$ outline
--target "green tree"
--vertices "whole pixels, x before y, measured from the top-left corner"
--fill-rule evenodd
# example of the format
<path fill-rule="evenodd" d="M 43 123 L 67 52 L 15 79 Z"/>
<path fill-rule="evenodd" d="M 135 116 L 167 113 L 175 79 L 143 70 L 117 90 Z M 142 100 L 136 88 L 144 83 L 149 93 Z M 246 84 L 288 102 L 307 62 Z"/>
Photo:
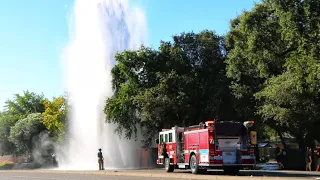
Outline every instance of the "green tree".
<path fill-rule="evenodd" d="M 307 143 L 311 145 L 314 139 L 320 139 L 317 129 L 320 123 L 319 116 L 320 101 L 319 96 L 319 82 L 320 38 L 319 32 L 320 14 L 320 1 L 305 0 L 307 1 L 294 1 L 282 2 L 274 1 L 273 6 L 279 19 L 279 23 L 281 26 L 281 34 L 283 39 L 289 42 L 293 50 L 286 55 L 285 72 L 267 82 L 267 86 L 257 97 L 263 100 L 264 104 L 260 109 L 259 113 L 265 117 L 273 118 L 283 125 L 284 122 L 290 133 L 296 137 L 302 148 Z M 280 113 L 273 117 L 271 112 L 265 112 L 269 107 L 272 112 L 277 111 Z M 285 94 L 280 92 L 287 90 Z M 282 94 L 282 97 L 276 94 Z"/>
<path fill-rule="evenodd" d="M 138 51 L 125 51 L 121 53 L 116 55 L 116 59 L 119 63 L 112 69 L 113 81 L 113 88 L 115 92 L 113 97 L 107 99 L 104 111 L 106 115 L 106 121 L 109 123 L 113 122 L 118 125 L 116 132 L 121 135 L 125 131 L 125 138 L 131 138 L 133 134 L 137 132 L 137 128 L 136 125 L 139 124 L 141 119 L 138 116 L 138 108 L 134 102 L 134 98 L 138 93 L 138 92 L 143 90 L 154 85 L 157 81 L 155 74 L 158 68 L 162 67 L 156 65 L 155 61 L 157 57 L 157 52 L 145 47 L 141 47 Z"/>
<path fill-rule="evenodd" d="M 11 127 L 15 125 L 16 122 L 20 119 L 26 118 L 30 113 L 41 113 L 44 111 L 44 107 L 43 100 L 44 102 L 44 97 L 42 94 L 40 95 L 35 94 L 28 91 L 24 91 L 22 95 L 18 94 L 14 94 L 13 98 L 6 101 L 5 103 L 5 107 L 4 111 L 0 115 L 0 140 L 2 152 L 0 153 L 6 154 L 10 153 L 9 154 L 13 152 L 15 147 L 9 140 L 10 132 Z"/>
<path fill-rule="evenodd" d="M 15 125 L 11 127 L 9 139 L 10 143 L 11 141 L 15 146 L 15 153 L 20 154 L 22 154 L 28 152 L 32 152 L 33 148 L 33 138 L 40 134 L 42 131 L 46 130 L 45 126 L 41 123 L 42 118 L 43 118 L 41 114 L 39 113 L 33 113 L 29 115 L 26 118 L 22 119 L 15 123 Z"/>
<path fill-rule="evenodd" d="M 67 116 L 68 111 L 68 107 L 67 100 L 62 96 L 59 97 L 55 98 L 54 97 L 52 101 L 50 101 L 46 99 L 44 102 L 45 107 L 45 111 L 42 113 L 43 119 L 41 119 L 41 121 L 46 127 L 51 135 L 52 136 L 58 140 L 61 141 L 64 135 L 65 131 L 65 127 Z"/>
<path fill-rule="evenodd" d="M 231 22 L 230 32 L 226 35 L 227 63 L 227 76 L 232 80 L 230 87 L 236 100 L 235 103 L 235 108 L 242 119 L 250 119 L 255 121 L 259 132 L 264 132 L 266 129 L 264 124 L 266 123 L 271 127 L 278 130 L 283 130 L 282 126 L 277 126 L 275 121 L 271 119 L 265 120 L 261 120 L 260 116 L 256 114 L 257 108 L 261 104 L 254 96 L 254 94 L 260 91 L 264 86 L 265 80 L 271 77 L 282 73 L 286 54 L 290 51 L 290 47 L 286 47 L 286 42 L 281 37 L 281 27 L 271 3 L 264 0 L 261 4 L 256 4 L 254 8 L 250 11 L 246 11 L 232 21 Z M 263 135 L 267 133 L 259 133 Z"/>
<path fill-rule="evenodd" d="M 311 139 L 316 137 L 315 133 L 315 126 L 318 122 L 317 118 L 319 109 L 318 91 L 319 83 L 318 73 L 319 53 L 319 14 L 320 2 L 311 0 L 291 1 L 263 0 L 260 4 L 256 4 L 254 8 L 249 12 L 245 12 L 231 22 L 231 29 L 227 36 L 226 46 L 228 52 L 227 65 L 227 74 L 232 80 L 232 89 L 234 94 L 245 106 L 239 106 L 238 110 L 245 116 L 258 119 L 261 124 L 267 124 L 281 134 L 281 132 L 288 132 L 296 137 L 302 146 L 308 133 Z"/>
<path fill-rule="evenodd" d="M 302 147 L 304 146 L 304 140 L 308 133 L 311 135 L 309 131 L 318 127 L 311 127 L 317 125 L 314 123 L 319 123 L 318 116 L 319 118 L 319 104 L 315 103 L 312 96 L 306 92 L 302 92 L 297 88 L 299 83 L 299 79 L 293 74 L 287 72 L 282 75 L 276 77 L 269 80 L 266 87 L 260 92 L 256 94 L 257 98 L 263 101 L 263 105 L 259 109 L 258 113 L 265 119 L 272 119 L 276 121 L 276 125 L 279 125 L 283 127 L 286 127 L 286 131 L 293 135 L 297 138 L 299 142 Z M 314 136 L 309 142 L 315 138 Z"/>
<path fill-rule="evenodd" d="M 226 47 L 228 54 L 227 61 L 227 76 L 232 79 L 231 87 L 233 91 L 234 96 L 239 99 L 239 104 L 238 113 L 248 119 L 252 118 L 253 119 L 257 118 L 255 114 L 257 103 L 253 95 L 261 90 L 266 79 L 275 75 L 281 74 L 285 61 L 284 57 L 289 50 L 286 46 L 286 41 L 281 40 L 281 32 L 278 17 L 274 15 L 274 9 L 271 8 L 269 3 L 264 1 L 262 4 L 256 4 L 252 11 L 248 12 L 244 12 L 238 17 L 231 21 L 231 27 L 230 31 L 227 35 L 226 42 Z"/>
<path fill-rule="evenodd" d="M 105 110 L 108 122 L 113 122 L 118 124 L 118 133 L 124 130 L 129 138 L 136 129 L 134 125 L 139 124 L 145 127 L 145 137 L 151 137 L 161 128 L 167 128 L 176 125 L 191 125 L 218 117 L 222 119 L 227 120 L 235 118 L 234 114 L 230 105 L 231 101 L 229 94 L 228 81 L 225 76 L 225 51 L 223 47 L 224 38 L 217 35 L 211 31 L 203 31 L 197 34 L 195 33 L 183 33 L 173 37 L 173 42 L 162 42 L 158 51 L 143 47 L 136 51 L 126 51 L 116 55 L 116 59 L 118 63 L 112 70 L 115 95 L 107 100 Z"/>
<path fill-rule="evenodd" d="M 5 112 L 9 113 L 13 116 L 14 116 L 18 119 L 19 119 L 23 118 L 32 113 L 43 113 L 45 109 L 44 102 L 44 94 L 38 95 L 35 93 L 27 91 L 23 91 L 23 95 L 18 94 L 14 94 L 14 95 L 13 99 L 10 99 L 5 102 Z"/>
<path fill-rule="evenodd" d="M 13 117 L 12 119 L 9 114 L 5 112 L 0 112 L 0 154 L 10 154 L 12 153 L 14 149 L 14 145 L 8 140 L 8 138 L 10 135 L 10 127 L 14 125 L 15 122 L 12 121 Z"/>

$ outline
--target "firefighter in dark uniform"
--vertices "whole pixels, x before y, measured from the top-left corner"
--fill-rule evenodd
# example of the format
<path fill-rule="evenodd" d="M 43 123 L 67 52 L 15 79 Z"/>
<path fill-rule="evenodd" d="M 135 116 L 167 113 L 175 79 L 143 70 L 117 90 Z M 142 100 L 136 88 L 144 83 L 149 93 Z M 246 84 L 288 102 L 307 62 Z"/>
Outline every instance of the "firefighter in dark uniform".
<path fill-rule="evenodd" d="M 99 170 L 104 170 L 104 161 L 103 163 L 104 160 L 103 155 L 101 151 L 101 148 L 97 149 L 99 150 L 98 154 L 98 158 Z"/>
<path fill-rule="evenodd" d="M 52 165 L 57 167 L 58 165 L 56 158 L 56 156 L 53 152 L 51 155 L 52 159 Z"/>

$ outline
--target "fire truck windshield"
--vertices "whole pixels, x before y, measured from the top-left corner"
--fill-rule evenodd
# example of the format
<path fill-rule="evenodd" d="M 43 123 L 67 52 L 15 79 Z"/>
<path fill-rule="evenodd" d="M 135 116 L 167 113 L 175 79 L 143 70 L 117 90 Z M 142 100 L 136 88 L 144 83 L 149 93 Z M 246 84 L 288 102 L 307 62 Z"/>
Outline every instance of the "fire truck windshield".
<path fill-rule="evenodd" d="M 219 136 L 248 136 L 247 128 L 242 124 L 240 123 L 231 123 L 226 122 L 228 123 L 216 123 L 215 126 L 216 135 Z"/>

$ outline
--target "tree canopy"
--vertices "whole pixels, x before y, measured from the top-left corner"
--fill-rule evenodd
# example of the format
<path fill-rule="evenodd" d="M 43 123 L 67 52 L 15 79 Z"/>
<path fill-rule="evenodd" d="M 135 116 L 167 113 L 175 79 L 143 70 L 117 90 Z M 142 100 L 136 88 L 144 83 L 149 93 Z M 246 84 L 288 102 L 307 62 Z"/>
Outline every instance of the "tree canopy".
<path fill-rule="evenodd" d="M 245 115 L 261 119 L 261 122 L 266 123 L 279 132 L 288 132 L 299 140 L 301 145 L 305 143 L 304 140 L 308 134 L 312 140 L 320 137 L 315 133 L 315 127 L 319 127 L 319 121 L 318 117 L 319 107 L 319 78 L 319 34 L 320 2 L 311 0 L 291 1 L 265 0 L 258 4 L 250 12 L 245 12 L 231 22 L 231 29 L 226 38 L 226 48 L 228 52 L 227 65 L 227 76 L 232 79 L 231 87 L 235 96 L 242 102 L 246 102 L 243 108 L 252 107 Z"/>
<path fill-rule="evenodd" d="M 22 154 L 27 152 L 30 153 L 32 152 L 34 140 L 33 138 L 40 134 L 42 131 L 46 130 L 45 126 L 41 123 L 42 115 L 39 113 L 33 113 L 31 114 L 30 114 L 25 118 L 18 121 L 15 125 L 11 127 L 10 132 L 9 141 L 13 143 L 15 146 L 15 152 L 19 154 Z"/>
<path fill-rule="evenodd" d="M 0 141 L 1 149 L 0 149 L 2 154 L 13 153 L 17 153 L 16 150 L 20 151 L 22 147 L 20 148 L 15 147 L 15 146 L 13 139 L 9 140 L 11 129 L 20 119 L 24 119 L 25 118 L 29 115 L 33 113 L 40 113 L 44 112 L 44 96 L 43 94 L 39 95 L 35 93 L 27 91 L 24 91 L 22 95 L 18 94 L 14 94 L 13 98 L 12 99 L 8 99 L 5 103 L 5 111 L 0 113 Z"/>
<path fill-rule="evenodd" d="M 135 125 L 139 123 L 147 127 L 146 135 L 155 134 L 152 130 L 157 131 L 161 128 L 167 128 L 176 125 L 191 125 L 211 119 L 217 118 L 228 119 L 232 119 L 232 109 L 229 105 L 231 100 L 229 94 L 228 85 L 228 81 L 225 76 L 225 59 L 224 38 L 215 34 L 213 31 L 203 31 L 199 33 L 182 33 L 173 37 L 173 42 L 161 42 L 159 50 L 143 47 L 136 51 L 125 51 L 116 55 L 116 59 L 118 63 L 112 70 L 113 80 L 113 86 L 115 93 L 113 97 L 107 99 L 105 110 L 108 122 L 113 122 L 118 124 L 118 132 L 125 130 L 127 137 L 131 137 L 132 133 L 136 131 Z"/>
<path fill-rule="evenodd" d="M 51 101 L 45 98 L 43 94 L 39 95 L 35 93 L 24 90 L 23 94 L 14 94 L 13 98 L 6 101 L 5 104 L 5 110 L 0 113 L 0 154 L 23 154 L 27 152 L 32 152 L 34 144 L 40 134 L 48 132 L 51 138 L 56 141 L 61 141 L 64 136 L 68 108 L 66 96 L 62 96 L 55 98 Z"/>
<path fill-rule="evenodd" d="M 32 113 L 43 113 L 45 108 L 43 103 L 45 98 L 43 94 L 39 95 L 35 93 L 27 91 L 23 91 L 23 95 L 18 94 L 14 94 L 13 100 L 9 99 L 5 102 L 5 111 L 11 113 L 9 114 L 16 116 L 19 120 L 19 118 L 23 118 Z"/>
<path fill-rule="evenodd" d="M 41 119 L 41 121 L 45 126 L 51 135 L 52 136 L 57 138 L 61 141 L 65 133 L 65 126 L 67 117 L 68 107 L 67 99 L 65 97 L 61 96 L 56 98 L 53 98 L 52 102 L 46 99 L 44 102 L 45 107 L 45 111 L 42 113 L 43 119 Z"/>

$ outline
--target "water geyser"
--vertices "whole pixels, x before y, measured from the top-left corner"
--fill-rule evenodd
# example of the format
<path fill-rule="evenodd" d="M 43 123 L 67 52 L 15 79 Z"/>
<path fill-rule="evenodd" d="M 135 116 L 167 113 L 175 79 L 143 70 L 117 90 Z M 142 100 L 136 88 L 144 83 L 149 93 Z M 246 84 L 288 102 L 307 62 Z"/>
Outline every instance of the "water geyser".
<path fill-rule="evenodd" d="M 140 141 L 121 139 L 114 132 L 115 126 L 104 123 L 105 117 L 103 111 L 106 98 L 112 96 L 111 75 L 111 70 L 115 63 L 114 57 L 115 53 L 120 52 L 126 49 L 135 49 L 145 43 L 146 27 L 144 13 L 138 8 L 134 8 L 130 6 L 127 0 L 75 0 L 73 14 L 70 19 L 70 38 L 63 56 L 67 87 L 70 94 L 70 101 L 72 108 L 70 116 L 71 120 L 69 127 L 69 141 L 58 159 L 60 163 L 60 169 L 85 170 L 97 170 L 98 166 L 97 159 L 98 148 L 102 148 L 105 159 L 105 167 L 109 169 L 114 168 L 132 168 L 139 167 L 140 162 L 139 151 L 141 147 Z"/>

